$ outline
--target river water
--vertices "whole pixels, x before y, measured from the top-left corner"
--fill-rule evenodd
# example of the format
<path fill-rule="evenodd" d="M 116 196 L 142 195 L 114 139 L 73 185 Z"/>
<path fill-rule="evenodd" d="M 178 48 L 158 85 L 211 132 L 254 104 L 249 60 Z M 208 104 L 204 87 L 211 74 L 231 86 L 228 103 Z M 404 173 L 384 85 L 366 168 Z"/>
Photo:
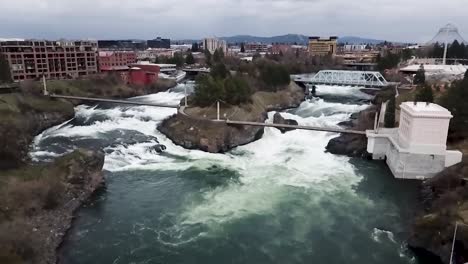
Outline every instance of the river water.
<path fill-rule="evenodd" d="M 337 134 L 296 130 L 283 134 L 275 128 L 266 128 L 264 136 L 258 141 L 237 148 L 226 154 L 210 154 L 177 146 L 156 130 L 156 126 L 165 118 L 175 113 L 176 110 L 141 106 L 135 107 L 110 105 L 88 106 L 76 106 L 76 117 L 65 124 L 49 129 L 36 138 L 31 155 L 35 160 L 48 160 L 79 147 L 104 148 L 106 153 L 105 166 L 106 188 L 97 194 L 80 210 L 61 251 L 61 263 L 321 263 L 395 264 L 416 262 L 404 245 L 408 225 L 416 203 L 417 183 L 395 180 L 383 163 L 351 158 L 325 153 L 325 145 Z M 370 97 L 356 88 L 319 86 L 317 90 L 319 97 L 305 101 L 298 108 L 286 111 L 283 116 L 296 120 L 303 125 L 336 127 L 339 122 L 349 120 L 351 114 L 366 108 Z M 140 97 L 135 100 L 176 105 L 183 97 L 183 86 L 171 91 Z M 160 154 L 150 149 L 159 142 L 168 149 Z"/>

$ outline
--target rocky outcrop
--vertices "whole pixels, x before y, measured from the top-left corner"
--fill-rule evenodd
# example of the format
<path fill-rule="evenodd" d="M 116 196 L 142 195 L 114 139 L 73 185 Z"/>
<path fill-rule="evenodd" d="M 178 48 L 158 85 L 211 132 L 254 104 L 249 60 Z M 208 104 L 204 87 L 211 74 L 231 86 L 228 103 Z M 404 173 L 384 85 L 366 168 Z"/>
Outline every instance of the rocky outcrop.
<path fill-rule="evenodd" d="M 244 126 L 236 126 L 228 125 L 224 122 L 212 122 L 211 119 L 216 119 L 216 109 L 208 108 L 201 108 L 193 107 L 185 110 L 165 120 L 158 126 L 158 130 L 164 134 L 175 143 L 189 149 L 198 149 L 213 153 L 220 153 L 225 152 L 240 145 L 244 145 L 259 139 L 263 134 L 264 130 L 262 127 Z M 260 122 L 264 122 L 267 118 L 267 111 L 280 110 L 299 106 L 305 97 L 303 90 L 293 83 L 288 88 L 275 92 L 256 92 L 252 97 L 252 102 L 238 107 L 223 108 L 220 112 L 225 113 L 232 120 L 236 120 Z"/>
<path fill-rule="evenodd" d="M 294 125 L 298 126 L 298 122 L 296 120 L 290 119 L 285 119 L 281 114 L 277 112 L 274 116 L 273 119 L 273 123 L 275 124 Z M 278 128 L 283 134 L 289 131 L 296 130 L 293 128 Z"/>
<path fill-rule="evenodd" d="M 454 263 L 466 263 L 468 260 L 468 230 L 467 226 L 468 222 L 468 186 L 466 176 L 468 173 L 468 160 L 465 158 L 462 163 L 458 164 L 447 169 L 440 173 L 435 177 L 423 183 L 421 194 L 422 204 L 424 208 L 414 220 L 411 228 L 411 232 L 408 242 L 409 247 L 420 257 L 426 259 L 428 263 L 448 263 L 449 261 L 454 233 L 455 223 L 459 223 L 456 239 L 454 255 Z"/>
<path fill-rule="evenodd" d="M 23 164 L 27 159 L 30 144 L 35 136 L 47 128 L 60 124 L 74 117 L 74 108 L 72 104 L 66 101 L 54 100 L 41 96 L 14 94 L 0 95 L 0 168 L 13 168 Z"/>
<path fill-rule="evenodd" d="M 367 139 L 365 135 L 347 134 L 342 134 L 335 138 L 331 139 L 326 147 L 326 150 L 331 153 L 339 155 L 345 155 L 353 157 L 363 157 L 367 155 Z M 373 127 L 375 115 L 375 107 L 371 107 L 353 116 L 355 117 L 349 122 L 343 123 L 342 125 L 350 129 L 363 131 L 367 129 L 372 129 Z"/>
<path fill-rule="evenodd" d="M 0 263 L 11 263 L 8 261 L 17 261 L 13 263 L 56 263 L 56 251 L 72 222 L 74 213 L 104 181 L 102 170 L 105 154 L 101 151 L 91 151 L 79 149 L 49 164 L 31 165 L 20 168 L 16 170 L 1 172 L 1 177 L 5 180 L 0 197 L 0 232 L 3 236 L 0 236 Z"/>

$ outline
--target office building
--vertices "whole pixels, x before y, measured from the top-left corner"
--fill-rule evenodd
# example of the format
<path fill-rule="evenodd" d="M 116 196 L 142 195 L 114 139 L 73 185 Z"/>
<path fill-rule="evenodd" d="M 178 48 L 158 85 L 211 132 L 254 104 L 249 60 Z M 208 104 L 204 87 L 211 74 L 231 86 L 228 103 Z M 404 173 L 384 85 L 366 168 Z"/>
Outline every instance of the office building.
<path fill-rule="evenodd" d="M 155 38 L 157 39 L 149 40 L 147 42 L 147 46 L 148 48 L 157 49 L 170 49 L 171 47 L 171 43 L 170 39 L 164 39 L 160 37 Z"/>
<path fill-rule="evenodd" d="M 45 75 L 46 78 L 55 79 L 77 78 L 78 77 L 97 73 L 97 42 L 93 41 L 56 41 L 34 40 L 25 40 L 23 41 L 6 41 L 0 42 L 0 53 L 3 53 L 10 66 L 11 74 L 14 81 L 20 81 L 30 79 L 37 79 Z"/>
<path fill-rule="evenodd" d="M 99 50 L 107 50 L 105 51 L 114 50 L 132 51 L 139 50 L 145 50 L 147 45 L 145 40 L 98 40 L 98 44 Z"/>
<path fill-rule="evenodd" d="M 308 50 L 311 56 L 321 56 L 332 55 L 332 56 L 336 55 L 337 43 L 337 37 L 322 38 L 318 37 L 309 37 L 309 41 Z"/>

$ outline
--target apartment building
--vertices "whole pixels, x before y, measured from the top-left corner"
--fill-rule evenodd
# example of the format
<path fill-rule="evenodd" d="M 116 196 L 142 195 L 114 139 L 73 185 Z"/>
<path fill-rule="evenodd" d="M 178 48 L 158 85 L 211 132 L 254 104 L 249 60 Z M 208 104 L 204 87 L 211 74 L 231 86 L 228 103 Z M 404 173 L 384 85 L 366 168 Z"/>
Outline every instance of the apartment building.
<path fill-rule="evenodd" d="M 214 53 L 217 49 L 222 49 L 225 54 L 227 54 L 227 45 L 226 41 L 215 38 L 205 38 L 203 41 L 203 45 L 204 49 L 208 50 L 210 53 Z"/>
<path fill-rule="evenodd" d="M 97 54 L 97 41 L 56 41 L 34 40 L 25 40 L 23 41 L 6 41 L 0 42 L 0 51 L 9 63 L 12 77 L 14 81 L 20 81 L 30 79 L 36 79 L 45 75 L 46 78 L 57 79 L 75 78 L 97 73 L 98 69 Z"/>
<path fill-rule="evenodd" d="M 313 56 L 321 56 L 332 55 L 332 56 L 336 55 L 337 45 L 337 40 L 338 38 L 333 36 L 333 37 L 326 38 L 314 37 L 309 37 L 309 42 L 308 49 L 309 53 Z"/>
<path fill-rule="evenodd" d="M 262 43 L 258 43 L 259 42 L 255 43 L 249 43 L 245 44 L 245 50 L 249 52 L 267 52 L 269 47 L 269 45 Z"/>

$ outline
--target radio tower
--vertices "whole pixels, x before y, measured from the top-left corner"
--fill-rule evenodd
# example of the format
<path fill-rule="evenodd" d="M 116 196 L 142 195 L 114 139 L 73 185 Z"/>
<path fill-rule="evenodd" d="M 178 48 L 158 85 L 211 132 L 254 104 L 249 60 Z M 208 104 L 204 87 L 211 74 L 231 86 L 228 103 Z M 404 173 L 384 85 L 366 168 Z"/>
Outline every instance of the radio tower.
<path fill-rule="evenodd" d="M 446 62 L 446 59 L 448 47 L 448 45 L 452 43 L 456 40 L 461 44 L 462 43 L 467 43 L 462 37 L 459 33 L 457 28 L 452 24 L 447 24 L 447 25 L 441 28 L 436 35 L 432 40 L 428 42 L 429 45 L 438 44 L 444 44 L 444 50 L 443 63 L 445 66 Z"/>

